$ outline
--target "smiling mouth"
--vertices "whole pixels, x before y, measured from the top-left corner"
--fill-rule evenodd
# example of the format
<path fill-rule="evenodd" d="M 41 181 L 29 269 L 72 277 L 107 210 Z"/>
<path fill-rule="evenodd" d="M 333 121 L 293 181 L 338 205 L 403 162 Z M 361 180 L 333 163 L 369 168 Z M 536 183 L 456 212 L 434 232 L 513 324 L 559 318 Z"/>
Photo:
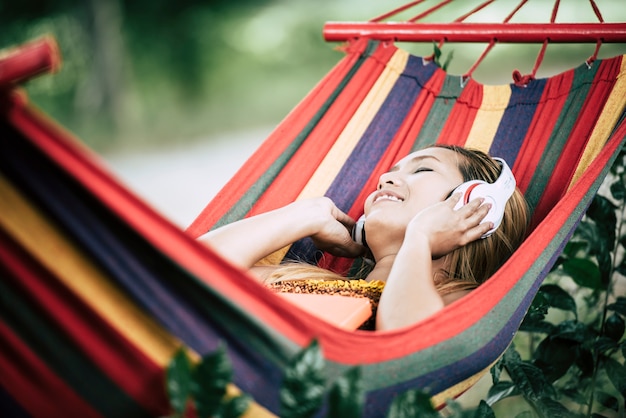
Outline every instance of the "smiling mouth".
<path fill-rule="evenodd" d="M 376 203 L 383 200 L 387 200 L 397 202 L 403 202 L 403 199 L 397 197 L 392 195 L 388 195 L 384 194 L 384 195 L 377 196 L 374 200 L 373 203 Z"/>

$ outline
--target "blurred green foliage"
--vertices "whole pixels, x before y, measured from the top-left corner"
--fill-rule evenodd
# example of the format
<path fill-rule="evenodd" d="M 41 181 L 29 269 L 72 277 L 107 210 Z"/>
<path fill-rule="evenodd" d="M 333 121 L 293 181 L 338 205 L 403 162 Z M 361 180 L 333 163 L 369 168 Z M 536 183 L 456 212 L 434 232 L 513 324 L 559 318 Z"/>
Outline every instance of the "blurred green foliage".
<path fill-rule="evenodd" d="M 325 14 L 312 2 L 298 1 L 167 1 L 29 0 L 24 2 L 10 2 L 0 4 L 0 48 L 19 44 L 44 34 L 53 34 L 59 43 L 63 59 L 63 67 L 57 75 L 34 80 L 26 85 L 32 100 L 91 146 L 101 150 L 122 145 L 142 146 L 147 142 L 178 141 L 226 130 L 237 130 L 278 122 L 342 56 L 331 45 L 323 43 L 321 32 Z"/>

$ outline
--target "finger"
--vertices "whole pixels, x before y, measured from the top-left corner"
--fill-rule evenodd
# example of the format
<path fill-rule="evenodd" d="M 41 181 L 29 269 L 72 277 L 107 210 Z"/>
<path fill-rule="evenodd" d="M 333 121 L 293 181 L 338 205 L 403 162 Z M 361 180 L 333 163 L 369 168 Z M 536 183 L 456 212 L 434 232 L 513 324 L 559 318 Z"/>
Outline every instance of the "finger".
<path fill-rule="evenodd" d="M 456 204 L 460 201 L 462 194 L 463 193 L 453 193 L 445 202 L 452 208 L 454 208 Z"/>
<path fill-rule="evenodd" d="M 485 203 L 485 198 L 476 198 L 468 203 L 465 207 L 466 212 L 464 214 L 467 219 L 477 223 L 481 221 L 489 212 L 492 207 L 492 203 Z"/>
<path fill-rule="evenodd" d="M 364 246 L 358 244 L 351 240 L 340 246 L 334 246 L 326 250 L 333 255 L 342 257 L 355 258 L 365 254 L 366 250 Z"/>
<path fill-rule="evenodd" d="M 490 231 L 493 227 L 493 222 L 483 222 L 470 229 L 464 234 L 465 242 L 461 242 L 461 246 L 466 245 L 481 238 Z"/>
<path fill-rule="evenodd" d="M 337 210 L 336 217 L 337 221 L 344 225 L 345 226 L 349 229 L 351 229 L 356 223 L 356 221 L 351 217 L 342 211 L 338 209 Z"/>
<path fill-rule="evenodd" d="M 471 212 L 468 215 L 468 219 L 474 222 L 478 223 L 487 216 L 488 213 L 492 206 L 492 204 L 490 203 L 484 203 L 477 207 Z"/>

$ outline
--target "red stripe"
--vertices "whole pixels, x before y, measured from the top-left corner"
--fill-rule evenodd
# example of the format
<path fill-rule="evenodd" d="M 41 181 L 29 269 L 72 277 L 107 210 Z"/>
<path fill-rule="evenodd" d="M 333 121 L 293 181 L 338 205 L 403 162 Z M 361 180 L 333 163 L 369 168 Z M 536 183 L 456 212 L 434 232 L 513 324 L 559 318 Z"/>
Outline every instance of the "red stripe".
<path fill-rule="evenodd" d="M 335 66 L 316 86 L 287 116 L 271 134 L 264 141 L 260 147 L 248 160 L 207 206 L 188 228 L 187 232 L 194 237 L 200 236 L 213 226 L 229 209 L 233 207 L 258 179 L 285 150 L 299 133 L 305 129 L 306 124 L 310 121 L 332 93 L 336 90 L 337 86 L 353 66 L 367 46 L 367 40 L 359 40 L 350 44 L 347 49 L 348 55 Z"/>
<path fill-rule="evenodd" d="M 592 86 L 563 150 L 551 176 L 544 190 L 542 197 L 535 210 L 535 217 L 540 216 L 552 208 L 565 192 L 573 177 L 574 173 L 599 117 L 610 94 L 612 88 L 607 88 L 607 84 L 614 85 L 616 77 L 621 68 L 621 60 L 602 60 Z"/>
<path fill-rule="evenodd" d="M 464 205 L 469 203 L 471 194 L 472 192 L 480 183 L 476 183 L 468 187 L 463 197 L 463 203 Z"/>
<path fill-rule="evenodd" d="M 436 142 L 440 144 L 451 145 L 464 146 L 474 123 L 477 114 L 482 104 L 483 92 L 483 85 L 472 80 L 471 78 L 463 89 L 451 111 L 447 118 L 446 122 L 440 133 L 440 135 Z"/>
<path fill-rule="evenodd" d="M 72 416 L 90 418 L 101 418 L 102 416 L 60 379 L 56 376 L 54 372 L 31 351 L 4 323 L 0 322 L 0 367 L 2 371 L 0 375 L 0 383 L 4 388 L 22 408 L 34 417 L 48 417 L 52 418 Z"/>
<path fill-rule="evenodd" d="M 523 193 L 527 189 L 533 177 L 536 168 L 542 157 L 547 144 L 555 129 L 555 125 L 561 114 L 564 105 L 569 95 L 574 77 L 574 71 L 568 71 L 560 75 L 547 79 L 545 88 L 523 142 L 512 170 L 516 178 L 518 187 Z"/>
<path fill-rule="evenodd" d="M 371 59 L 367 60 L 344 88 L 341 94 L 333 104 L 317 127 L 311 133 L 307 139 L 281 172 L 258 200 L 251 211 L 250 215 L 261 213 L 283 206 L 295 200 L 309 181 L 318 167 L 353 116 L 385 68 L 386 64 L 397 49 L 396 47 L 383 45 L 376 50 Z"/>
<path fill-rule="evenodd" d="M 75 345 L 78 350 L 91 360 L 96 367 L 139 404 L 154 415 L 168 412 L 168 403 L 164 389 L 164 371 L 124 337 L 115 330 L 88 305 L 63 285 L 56 277 L 46 270 L 27 254 L 16 247 L 0 232 L 0 255 L 4 268 L 11 273 L 5 278 L 14 288 L 18 289 L 37 311 L 41 311 L 52 324 L 63 324 L 58 331 L 62 333 Z"/>

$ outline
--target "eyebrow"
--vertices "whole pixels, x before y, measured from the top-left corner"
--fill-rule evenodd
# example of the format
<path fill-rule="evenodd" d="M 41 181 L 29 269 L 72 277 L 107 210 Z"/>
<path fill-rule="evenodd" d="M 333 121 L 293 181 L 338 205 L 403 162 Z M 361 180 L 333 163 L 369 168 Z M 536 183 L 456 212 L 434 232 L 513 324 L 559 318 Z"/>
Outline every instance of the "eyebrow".
<path fill-rule="evenodd" d="M 408 163 L 411 163 L 420 162 L 426 159 L 433 159 L 437 161 L 437 162 L 441 162 L 440 161 L 437 157 L 430 155 L 424 155 L 420 156 L 416 156 L 411 159 Z M 392 172 L 400 170 L 397 164 L 395 165 L 389 169 L 389 172 Z"/>

